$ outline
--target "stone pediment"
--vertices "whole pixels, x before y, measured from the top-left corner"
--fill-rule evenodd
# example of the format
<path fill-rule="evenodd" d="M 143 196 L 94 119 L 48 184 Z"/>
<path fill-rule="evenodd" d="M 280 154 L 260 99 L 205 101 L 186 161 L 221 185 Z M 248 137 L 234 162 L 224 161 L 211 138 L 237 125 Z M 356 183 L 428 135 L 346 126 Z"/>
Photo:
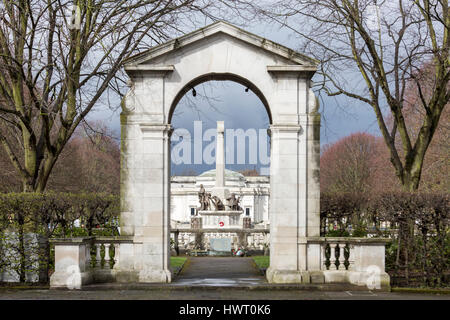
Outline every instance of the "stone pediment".
<path fill-rule="evenodd" d="M 284 69 L 288 68 L 293 71 L 314 71 L 317 69 L 318 61 L 284 46 L 239 28 L 222 20 L 205 27 L 151 48 L 143 52 L 128 58 L 125 62 L 125 70 L 130 71 L 148 70 L 157 71 L 172 71 L 174 66 L 168 65 L 160 65 L 163 56 L 170 54 L 185 47 L 189 46 L 206 39 L 210 39 L 216 35 L 223 34 L 227 35 L 232 38 L 237 39 L 249 45 L 262 49 L 266 54 L 278 56 L 284 62 L 280 65 L 268 66 L 268 71 L 276 72 L 279 71 L 290 71 Z"/>

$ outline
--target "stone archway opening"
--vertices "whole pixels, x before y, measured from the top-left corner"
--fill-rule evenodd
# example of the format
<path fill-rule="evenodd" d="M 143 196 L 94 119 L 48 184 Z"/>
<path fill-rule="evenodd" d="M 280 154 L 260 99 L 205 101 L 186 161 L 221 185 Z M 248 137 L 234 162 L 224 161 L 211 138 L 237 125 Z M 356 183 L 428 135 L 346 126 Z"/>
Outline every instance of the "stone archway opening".
<path fill-rule="evenodd" d="M 189 265 L 188 274 L 183 273 L 183 279 L 197 275 L 205 281 L 211 277 L 216 284 L 219 276 L 223 282 L 232 281 L 226 277 L 261 280 L 261 276 L 255 268 L 251 259 L 230 260 L 224 257 L 243 250 L 248 255 L 263 255 L 269 246 L 269 200 L 270 184 L 269 171 L 270 145 L 268 134 L 271 116 L 267 101 L 258 88 L 247 80 L 231 74 L 208 74 L 193 80 L 186 85 L 175 98 L 170 114 L 171 125 L 174 130 L 171 136 L 171 154 L 172 162 L 170 202 L 171 235 L 172 255 L 187 255 L 196 256 Z M 209 212 L 202 211 L 199 199 L 199 189 L 204 186 L 207 193 L 212 192 L 220 186 L 239 199 L 240 212 L 224 211 L 214 213 L 213 200 L 209 199 Z M 191 153 L 196 144 L 201 146 L 201 152 L 210 150 L 202 159 L 202 163 L 194 163 L 194 157 Z M 224 122 L 223 144 L 218 141 L 216 121 Z M 223 166 L 219 165 L 216 157 L 223 154 L 225 161 Z M 196 119 L 195 124 L 188 129 L 183 128 L 191 119 Z M 221 256 L 221 259 L 197 258 L 204 255 L 209 256 Z M 212 97 L 213 101 L 206 101 L 207 97 L 199 97 L 202 93 Z M 208 270 L 214 271 L 214 268 L 223 272 L 208 274 Z M 186 170 L 173 169 L 175 163 Z M 203 125 L 204 117 L 211 126 Z M 221 199 L 223 203 L 227 201 L 222 194 Z M 208 155 L 214 146 L 213 156 Z M 208 268 L 215 263 L 219 263 L 216 267 Z M 204 272 L 192 272 L 194 268 Z M 241 129 L 242 123 L 247 126 Z M 222 170 L 222 178 L 218 173 Z M 210 132 L 214 134 L 212 139 Z M 202 87 L 203 83 L 207 88 Z"/>
<path fill-rule="evenodd" d="M 309 281 L 309 270 L 320 270 L 320 244 L 305 242 L 306 237 L 319 236 L 319 186 L 318 177 L 319 137 L 316 99 L 310 88 L 310 80 L 318 66 L 316 61 L 284 47 L 223 22 L 219 22 L 152 49 L 129 60 L 125 68 L 131 80 L 131 88 L 123 103 L 122 122 L 122 141 L 124 162 L 130 163 L 122 177 L 122 202 L 121 229 L 135 240 L 131 259 L 134 265 L 121 268 L 119 272 L 132 273 L 137 277 L 139 282 L 171 282 L 171 272 L 169 266 L 170 244 L 170 136 L 172 129 L 170 122 L 176 102 L 194 85 L 212 78 L 232 80 L 250 87 L 260 98 L 269 114 L 271 141 L 270 164 L 270 266 L 267 272 L 268 282 L 296 282 Z"/>

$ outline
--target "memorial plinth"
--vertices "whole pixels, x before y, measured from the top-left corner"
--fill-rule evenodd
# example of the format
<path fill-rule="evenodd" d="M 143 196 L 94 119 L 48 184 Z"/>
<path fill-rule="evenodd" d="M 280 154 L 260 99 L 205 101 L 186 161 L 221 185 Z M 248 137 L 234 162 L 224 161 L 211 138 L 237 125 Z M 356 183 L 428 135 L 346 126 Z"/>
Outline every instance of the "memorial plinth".
<path fill-rule="evenodd" d="M 198 212 L 199 217 L 201 217 L 202 221 L 202 227 L 206 228 L 219 229 L 238 228 L 242 228 L 242 220 L 241 216 L 243 212 L 242 210 L 234 211 L 216 211 L 207 210 Z"/>

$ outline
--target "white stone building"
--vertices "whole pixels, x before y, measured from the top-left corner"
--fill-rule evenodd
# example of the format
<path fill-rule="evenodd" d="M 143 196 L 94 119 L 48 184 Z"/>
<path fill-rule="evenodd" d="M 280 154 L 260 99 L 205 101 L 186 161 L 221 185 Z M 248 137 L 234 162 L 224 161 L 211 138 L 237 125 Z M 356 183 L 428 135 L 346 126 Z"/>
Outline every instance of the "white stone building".
<path fill-rule="evenodd" d="M 264 244 L 268 245 L 268 233 L 261 230 L 269 230 L 270 226 L 269 217 L 269 204 L 270 182 L 268 176 L 245 176 L 238 172 L 225 169 L 225 185 L 229 192 L 241 197 L 240 202 L 243 213 L 239 216 L 230 218 L 215 216 L 202 216 L 202 225 L 205 230 L 203 241 L 204 248 L 209 249 L 209 238 L 231 238 L 232 247 L 236 248 L 242 245 L 251 250 L 264 250 Z M 178 245 L 180 249 L 192 249 L 195 245 L 195 233 L 189 232 L 191 228 L 191 218 L 198 216 L 199 200 L 198 194 L 201 184 L 208 191 L 216 185 L 216 169 L 212 169 L 197 176 L 172 176 L 171 181 L 171 230 L 179 230 Z M 245 244 L 240 244 L 238 234 L 233 231 L 247 229 L 254 229 L 246 234 Z M 244 228 L 244 218 L 250 218 L 250 224 Z M 172 233 L 172 239 L 176 238 Z"/>

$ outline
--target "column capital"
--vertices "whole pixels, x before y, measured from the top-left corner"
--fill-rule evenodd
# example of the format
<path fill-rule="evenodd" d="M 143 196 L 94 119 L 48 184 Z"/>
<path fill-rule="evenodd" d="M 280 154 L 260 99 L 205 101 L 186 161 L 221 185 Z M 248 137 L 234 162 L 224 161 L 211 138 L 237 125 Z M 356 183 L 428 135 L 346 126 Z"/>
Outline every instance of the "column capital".
<path fill-rule="evenodd" d="M 268 130 L 270 130 L 270 133 L 277 132 L 297 132 L 301 131 L 302 127 L 301 125 L 297 124 L 289 124 L 278 123 L 270 125 L 270 126 Z"/>
<path fill-rule="evenodd" d="M 138 124 L 143 131 L 167 131 L 172 129 L 172 125 L 171 124 L 159 123 L 154 123 L 142 122 Z"/>
<path fill-rule="evenodd" d="M 163 138 L 164 139 L 170 136 L 173 130 L 173 128 L 171 124 L 156 123 L 138 123 L 139 127 L 143 135 L 144 140 L 145 139 L 159 139 Z"/>

